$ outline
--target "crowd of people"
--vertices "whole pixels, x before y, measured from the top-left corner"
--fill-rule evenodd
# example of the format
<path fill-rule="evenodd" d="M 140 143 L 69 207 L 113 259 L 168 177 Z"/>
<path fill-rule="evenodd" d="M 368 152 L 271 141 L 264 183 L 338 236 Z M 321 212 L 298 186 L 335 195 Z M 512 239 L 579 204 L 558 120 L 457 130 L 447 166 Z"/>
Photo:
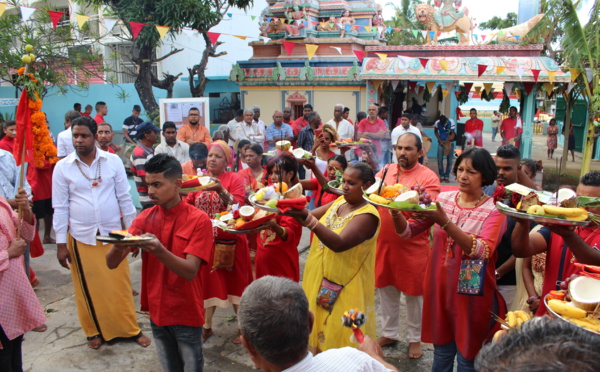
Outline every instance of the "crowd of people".
<path fill-rule="evenodd" d="M 442 114 L 434 126 L 437 147 L 438 175 L 428 167 L 427 151 L 434 142 L 423 130 L 420 111 L 415 107 L 400 116 L 390 131 L 387 108 L 372 105 L 353 122 L 346 107 L 335 104 L 332 119 L 325 123 L 309 103 L 303 106 L 303 115 L 293 121 L 291 108 L 275 111 L 268 126 L 260 118 L 260 106 L 239 110 L 234 119 L 210 136 L 197 108 L 191 108 L 182 127 L 168 121 L 159 126 L 140 118 L 141 108 L 136 105 L 123 123 L 124 146 L 114 145 L 113 126 L 106 122 L 107 103 L 96 103 L 96 117 L 76 106 L 65 114 L 65 130 L 57 136 L 58 163 L 40 169 L 30 166 L 23 189 L 10 147 L 15 122 L 4 122 L 0 150 L 0 176 L 2 180 L 0 252 L 0 370 L 20 371 L 22 334 L 44 326 L 45 318 L 34 292 L 27 247 L 34 251 L 37 226 L 44 221 L 43 243 L 56 243 L 58 262 L 71 272 L 79 320 L 89 347 L 96 350 L 108 341 L 127 338 L 146 348 L 151 342 L 137 322 L 127 256 L 142 255 L 141 310 L 148 313 L 159 360 L 166 371 L 201 371 L 204 363 L 202 348 L 214 334 L 213 320 L 216 309 L 232 307 L 239 319 L 239 332 L 232 341 L 243 345 L 257 366 L 268 371 L 312 371 L 397 370 L 383 359 L 382 348 L 399 343 L 402 329 L 406 329 L 409 359 L 422 358 L 422 342 L 434 344 L 433 371 L 452 371 L 456 360 L 458 371 L 484 370 L 490 366 L 483 352 L 493 354 L 487 344 L 499 326 L 489 313 L 504 317 L 507 310 L 520 309 L 542 316 L 547 312 L 541 299 L 564 279 L 577 271 L 576 263 L 600 265 L 598 225 L 574 229 L 554 225 L 538 226 L 505 216 L 494 206 L 505 186 L 516 182 L 535 189 L 536 163 L 519 155 L 522 122 L 513 106 L 507 119 L 492 118 L 503 140 L 494 157 L 482 147 L 483 123 L 473 108 L 465 127 L 466 149 L 455 153 L 456 122 Z M 229 233 L 212 225 L 216 214 L 249 204 L 249 195 L 267 185 L 299 185 L 313 197 L 309 206 L 288 209 L 267 222 L 260 231 L 245 235 Z M 374 207 L 362 195 L 378 178 L 389 185 L 417 186 L 434 198 L 437 209 L 408 213 Z M 146 239 L 136 246 L 102 243 L 95 238 L 123 228 Z M 339 321 L 349 309 L 360 309 L 368 321 L 360 328 L 366 339 L 358 344 L 351 330 Z M 591 172 L 581 179 L 576 194 L 600 198 L 600 172 Z M 211 176 L 212 184 L 201 191 L 181 192 L 184 177 Z M 303 272 L 297 251 L 304 228 L 310 231 L 310 248 Z M 301 159 L 277 148 L 278 141 L 287 141 L 311 154 Z M 134 206 L 125 167 L 130 168 L 139 197 L 141 213 Z M 335 146 L 345 139 L 364 142 L 360 147 Z M 400 324 L 401 299 L 406 303 L 406 324 Z M 340 191 L 332 193 L 328 182 L 341 179 Z M 441 186 L 455 176 L 458 187 Z M 377 316 L 381 318 L 381 337 L 377 338 Z M 493 357 L 510 365 L 499 351 Z M 129 154 L 126 165 L 116 153 Z"/>

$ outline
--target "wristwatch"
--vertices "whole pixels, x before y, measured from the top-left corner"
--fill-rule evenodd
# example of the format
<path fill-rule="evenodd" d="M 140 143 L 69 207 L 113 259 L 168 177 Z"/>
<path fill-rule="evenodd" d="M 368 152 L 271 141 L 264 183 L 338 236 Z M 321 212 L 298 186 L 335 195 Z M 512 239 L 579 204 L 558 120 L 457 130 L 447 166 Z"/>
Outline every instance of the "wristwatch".
<path fill-rule="evenodd" d="M 500 275 L 496 269 L 495 274 L 496 280 L 500 279 Z"/>

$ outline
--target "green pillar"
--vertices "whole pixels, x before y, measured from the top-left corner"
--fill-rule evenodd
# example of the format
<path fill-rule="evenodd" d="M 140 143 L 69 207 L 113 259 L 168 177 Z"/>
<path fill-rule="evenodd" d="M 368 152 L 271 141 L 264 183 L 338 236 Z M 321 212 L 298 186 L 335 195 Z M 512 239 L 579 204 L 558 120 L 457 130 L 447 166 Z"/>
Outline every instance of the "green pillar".
<path fill-rule="evenodd" d="M 532 142 L 533 131 L 534 125 L 533 121 L 536 110 L 536 100 L 537 84 L 525 98 L 523 110 L 521 114 L 521 118 L 523 122 L 523 131 L 520 150 L 521 154 L 521 158 L 531 158 Z"/>

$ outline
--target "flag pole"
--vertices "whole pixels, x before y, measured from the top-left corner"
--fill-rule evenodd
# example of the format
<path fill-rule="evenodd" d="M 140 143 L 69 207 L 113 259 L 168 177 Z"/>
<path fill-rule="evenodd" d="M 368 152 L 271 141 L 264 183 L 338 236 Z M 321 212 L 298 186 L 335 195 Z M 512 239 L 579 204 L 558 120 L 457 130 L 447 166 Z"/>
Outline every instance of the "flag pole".
<path fill-rule="evenodd" d="M 20 170 L 19 185 L 17 190 L 17 194 L 22 187 L 23 188 L 24 185 L 25 169 L 26 141 L 27 134 L 26 130 L 23 137 L 22 147 L 20 157 L 21 162 L 20 166 Z M 22 215 L 23 213 L 21 205 L 18 208 L 17 236 L 17 238 L 21 238 L 22 222 Z M 27 74 L 29 70 L 29 62 L 25 66 L 25 70 L 24 74 Z M 26 92 L 23 93 L 27 94 Z M 25 87 L 24 90 L 25 92 Z"/>

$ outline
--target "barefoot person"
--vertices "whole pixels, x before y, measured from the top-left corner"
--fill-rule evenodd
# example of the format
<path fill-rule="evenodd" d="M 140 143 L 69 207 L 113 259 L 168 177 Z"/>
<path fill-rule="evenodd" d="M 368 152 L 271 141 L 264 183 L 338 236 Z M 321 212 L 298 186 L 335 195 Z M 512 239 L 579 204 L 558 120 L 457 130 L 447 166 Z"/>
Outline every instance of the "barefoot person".
<path fill-rule="evenodd" d="M 155 206 L 144 211 L 134 220 L 129 230 L 133 234 L 153 237 L 152 241 L 139 246 L 143 250 L 142 259 L 142 290 L 141 299 L 142 311 L 148 311 L 159 359 L 165 371 L 203 371 L 202 336 L 202 327 L 204 320 L 203 290 L 199 267 L 209 261 L 213 240 L 212 234 L 204 233 L 213 229 L 207 214 L 182 201 L 179 192 L 182 182 L 182 169 L 179 162 L 176 158 L 166 154 L 159 154 L 146 162 L 146 177 L 148 184 L 150 197 Z M 106 256 L 106 261 L 109 268 L 117 268 L 131 251 L 131 247 L 115 245 Z"/>
<path fill-rule="evenodd" d="M 112 246 L 95 241 L 97 233 L 106 236 L 112 230 L 122 230 L 121 213 L 127 227 L 135 217 L 136 211 L 129 192 L 130 188 L 122 162 L 117 155 L 98 150 L 95 143 L 97 126 L 92 118 L 81 117 L 73 121 L 71 128 L 75 151 L 56 164 L 53 176 L 52 199 L 55 213 L 53 222 L 56 234 L 58 262 L 64 267 L 71 270 L 79 319 L 84 332 L 88 339 L 88 346 L 93 349 L 99 349 L 103 341 L 109 341 L 118 338 L 131 338 L 144 347 L 150 346 L 150 339 L 143 335 L 137 323 L 127 260 L 112 271 L 101 263 Z"/>

